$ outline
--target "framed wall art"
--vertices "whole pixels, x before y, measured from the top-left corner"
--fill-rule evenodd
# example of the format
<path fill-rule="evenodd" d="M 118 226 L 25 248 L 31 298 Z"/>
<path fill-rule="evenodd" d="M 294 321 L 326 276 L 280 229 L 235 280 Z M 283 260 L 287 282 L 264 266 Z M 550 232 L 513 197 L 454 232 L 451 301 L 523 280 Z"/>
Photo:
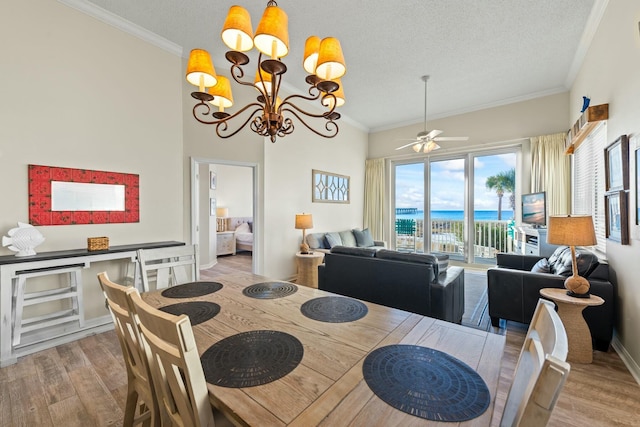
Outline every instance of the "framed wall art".
<path fill-rule="evenodd" d="M 335 203 L 350 203 L 350 177 L 343 175 L 316 170 L 312 170 L 312 202 Z"/>
<path fill-rule="evenodd" d="M 635 181 L 636 179 L 635 185 L 636 193 L 635 197 L 636 209 L 636 216 L 635 221 L 636 225 L 640 225 L 640 148 L 635 150 Z"/>
<path fill-rule="evenodd" d="M 210 174 L 210 189 L 211 189 L 215 190 L 217 186 L 217 175 L 215 172 L 211 171 Z"/>
<path fill-rule="evenodd" d="M 624 245 L 629 245 L 629 231 L 628 210 L 627 193 L 623 190 L 617 191 L 611 192 L 605 195 L 605 209 L 606 231 L 606 238 Z"/>
<path fill-rule="evenodd" d="M 613 143 L 606 147 L 605 152 L 605 172 L 606 176 L 605 187 L 605 191 L 629 190 L 629 143 L 627 135 L 622 135 Z"/>

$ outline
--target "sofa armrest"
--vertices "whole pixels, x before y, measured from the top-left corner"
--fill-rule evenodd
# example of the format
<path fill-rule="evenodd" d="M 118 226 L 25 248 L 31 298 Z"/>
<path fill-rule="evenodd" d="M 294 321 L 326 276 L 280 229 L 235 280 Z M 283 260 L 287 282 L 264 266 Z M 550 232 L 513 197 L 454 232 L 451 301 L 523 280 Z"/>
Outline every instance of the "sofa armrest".
<path fill-rule="evenodd" d="M 504 253 L 499 253 L 496 255 L 497 261 L 497 265 L 498 267 L 514 269 L 524 271 L 530 271 L 533 266 L 544 257 L 529 255 L 524 255 Z"/>
<path fill-rule="evenodd" d="M 374 246 L 377 247 L 381 247 L 386 248 L 387 246 L 386 241 L 376 240 L 374 240 Z"/>

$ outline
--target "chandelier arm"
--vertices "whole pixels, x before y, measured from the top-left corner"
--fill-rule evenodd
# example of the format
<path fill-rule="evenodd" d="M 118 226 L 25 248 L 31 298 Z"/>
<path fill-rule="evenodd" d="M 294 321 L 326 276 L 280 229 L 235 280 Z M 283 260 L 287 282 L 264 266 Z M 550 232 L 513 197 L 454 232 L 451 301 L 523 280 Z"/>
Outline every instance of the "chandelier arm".
<path fill-rule="evenodd" d="M 228 121 L 233 119 L 248 109 L 252 107 L 257 107 L 250 117 L 257 111 L 261 110 L 263 108 L 262 104 L 255 102 L 247 105 L 237 112 L 233 114 L 221 119 L 209 120 L 205 120 L 199 117 L 197 111 L 200 107 L 206 107 L 206 112 L 201 113 L 201 116 L 208 116 L 211 112 L 212 108 L 209 104 L 203 101 L 201 101 L 193 107 L 193 115 L 195 119 L 201 123 L 206 124 L 216 124 Z"/>
<path fill-rule="evenodd" d="M 335 95 L 331 94 L 327 94 L 326 96 L 330 96 L 334 98 L 333 107 L 327 111 L 319 114 L 314 114 L 309 112 L 302 109 L 288 100 L 292 98 L 300 98 L 304 99 L 311 100 L 317 99 L 317 97 L 312 99 L 301 95 L 293 95 L 289 96 L 282 102 L 281 106 L 281 110 L 284 111 L 283 106 L 287 105 L 298 111 L 303 114 L 309 117 L 316 118 L 325 118 L 329 115 L 334 112 L 336 103 Z M 293 112 L 289 107 L 285 110 Z"/>
<path fill-rule="evenodd" d="M 285 107 L 282 111 L 287 111 L 294 115 L 304 126 L 316 134 L 323 137 L 327 138 L 331 138 L 337 135 L 339 128 L 337 124 L 332 120 L 328 119 L 324 126 L 328 133 L 324 134 L 308 125 L 296 111 Z M 296 107 L 299 111 L 311 117 L 325 117 L 308 114 L 302 110 Z M 293 105 L 292 103 L 288 105 Z"/>
<path fill-rule="evenodd" d="M 254 116 L 263 109 L 262 105 L 254 103 L 250 104 L 238 112 L 233 115 L 220 120 L 216 123 L 216 134 L 221 138 L 227 138 L 231 137 L 235 135 L 246 126 L 249 121 L 255 118 Z M 248 109 L 252 105 L 257 106 L 257 108 L 253 110 L 246 120 L 234 131 L 228 135 L 224 135 L 219 132 L 224 132 L 228 128 L 228 124 L 229 120 L 234 118 L 244 111 Z M 225 126 L 221 129 L 220 131 L 221 126 Z"/>

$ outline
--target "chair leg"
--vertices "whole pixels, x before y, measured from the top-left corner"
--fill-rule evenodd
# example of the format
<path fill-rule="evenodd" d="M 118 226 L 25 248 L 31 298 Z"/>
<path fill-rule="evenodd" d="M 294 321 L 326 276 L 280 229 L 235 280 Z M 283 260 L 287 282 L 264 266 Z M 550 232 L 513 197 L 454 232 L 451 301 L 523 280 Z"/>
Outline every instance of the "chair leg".
<path fill-rule="evenodd" d="M 124 419 L 123 424 L 124 427 L 130 427 L 134 425 L 134 421 L 138 404 L 138 393 L 135 389 L 130 378 L 128 386 L 126 402 Z"/>

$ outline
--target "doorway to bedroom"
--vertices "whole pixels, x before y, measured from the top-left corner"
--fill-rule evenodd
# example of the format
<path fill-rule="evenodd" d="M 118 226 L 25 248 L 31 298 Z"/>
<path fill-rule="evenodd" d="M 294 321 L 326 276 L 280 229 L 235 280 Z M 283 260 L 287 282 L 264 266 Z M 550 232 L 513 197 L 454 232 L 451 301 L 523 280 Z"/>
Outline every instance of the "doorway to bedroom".
<path fill-rule="evenodd" d="M 254 236 L 258 236 L 259 227 L 254 220 L 257 216 L 257 183 L 256 164 L 244 163 L 207 159 L 191 158 L 191 230 L 192 242 L 198 244 L 201 270 L 215 275 L 215 270 L 256 272 L 258 252 Z"/>

